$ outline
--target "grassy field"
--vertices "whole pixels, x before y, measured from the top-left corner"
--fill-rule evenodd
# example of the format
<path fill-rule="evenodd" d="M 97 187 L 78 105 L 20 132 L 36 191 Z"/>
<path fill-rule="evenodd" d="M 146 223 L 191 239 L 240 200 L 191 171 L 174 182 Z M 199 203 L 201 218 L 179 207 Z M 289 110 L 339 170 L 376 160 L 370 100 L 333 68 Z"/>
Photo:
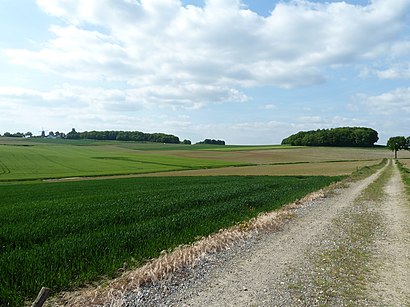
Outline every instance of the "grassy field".
<path fill-rule="evenodd" d="M 347 174 L 361 166 L 375 163 L 380 160 L 391 155 L 389 151 L 383 148 L 327 148 L 305 147 L 267 146 L 233 146 L 161 144 L 107 141 L 81 140 L 23 139 L 0 138 L 0 182 L 19 180 L 30 180 L 54 178 L 104 176 L 111 175 L 142 174 L 167 172 L 171 171 L 217 169 L 214 171 L 189 172 L 185 174 L 212 175 L 338 175 Z M 237 168 L 216 169 L 235 165 Z M 252 165 L 257 167 L 237 167 Z"/>
<path fill-rule="evenodd" d="M 339 177 L 242 177 L 186 177 L 140 178 L 52 183 L 19 183 L 0 186 L 0 286 L 0 305 L 20 305 L 26 299 L 32 299 L 42 286 L 50 287 L 55 291 L 67 289 L 97 279 L 101 276 L 113 276 L 124 262 L 137 266 L 147 259 L 158 256 L 160 252 L 194 240 L 199 236 L 203 236 L 255 216 L 260 212 L 273 210 L 339 179 Z"/>
<path fill-rule="evenodd" d="M 73 145 L 72 141 L 65 144 L 22 141 L 6 142 L 2 139 L 0 143 L 0 181 L 70 177 L 85 176 L 96 176 L 118 174 L 133 174 L 168 171 L 173 170 L 195 169 L 239 165 L 243 163 L 193 157 L 181 157 L 160 152 L 150 153 L 126 149 L 121 147 L 122 143 L 116 144 L 107 144 L 100 142 L 95 145 L 86 144 L 80 145 Z"/>

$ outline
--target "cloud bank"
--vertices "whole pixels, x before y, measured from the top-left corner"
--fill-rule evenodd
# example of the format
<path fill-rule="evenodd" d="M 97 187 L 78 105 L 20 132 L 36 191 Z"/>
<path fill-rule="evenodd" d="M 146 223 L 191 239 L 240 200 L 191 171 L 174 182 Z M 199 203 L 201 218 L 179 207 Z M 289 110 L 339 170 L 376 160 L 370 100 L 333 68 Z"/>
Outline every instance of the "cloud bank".
<path fill-rule="evenodd" d="M 291 88 L 318 84 L 326 81 L 325 68 L 330 65 L 351 64 L 364 59 L 374 59 L 390 52 L 404 23 L 410 3 L 406 0 L 374 0 L 367 6 L 352 5 L 345 2 L 327 3 L 323 4 L 306 1 L 279 2 L 269 16 L 263 17 L 247 9 L 237 0 L 208 0 L 204 7 L 184 6 L 179 0 L 102 0 L 74 1 L 58 0 L 53 1 L 37 0 L 38 6 L 46 13 L 64 20 L 65 26 L 51 26 L 50 31 L 54 37 L 38 50 L 5 50 L 6 55 L 15 63 L 65 76 L 77 80 L 113 80 L 125 82 L 130 88 L 151 88 L 141 99 L 147 98 L 153 90 L 160 96 L 170 96 L 170 103 L 176 98 L 177 104 L 185 100 L 187 105 L 197 105 L 198 101 L 191 101 L 191 94 L 199 93 L 198 100 L 202 100 L 201 93 L 213 93 L 212 100 L 242 100 L 247 99 L 240 92 L 243 87 L 268 86 Z"/>
<path fill-rule="evenodd" d="M 409 0 L 371 0 L 368 5 L 355 5 L 344 2 L 322 3 L 300 0 L 278 2 L 269 16 L 264 17 L 248 9 L 238 0 L 207 0 L 203 7 L 184 5 L 180 0 L 37 0 L 37 5 L 47 14 L 60 19 L 61 23 L 49 26 L 51 38 L 34 49 L 6 49 L 1 52 L 11 63 L 65 79 L 64 84 L 49 84 L 47 89 L 37 90 L 17 87 L 0 89 L 0 97 L 6 98 L 4 104 L 19 101 L 23 103 L 23 97 L 51 102 L 80 104 L 83 109 L 108 114 L 103 112 L 119 112 L 119 117 L 125 116 L 122 112 L 156 108 L 169 108 L 173 110 L 194 110 L 225 102 L 245 102 L 253 100 L 246 92 L 251 88 L 266 87 L 290 89 L 319 85 L 327 82 L 329 71 L 365 62 L 378 61 L 393 56 L 397 59 L 409 55 L 406 48 L 410 43 L 401 33 L 408 22 Z M 398 64 L 375 73 L 380 79 L 409 78 L 409 66 L 403 67 Z M 407 112 L 407 108 L 401 97 L 408 95 L 406 88 L 403 95 L 400 90 L 373 98 L 368 97 L 365 103 L 377 105 L 391 99 L 386 97 L 394 96 L 401 108 Z"/>

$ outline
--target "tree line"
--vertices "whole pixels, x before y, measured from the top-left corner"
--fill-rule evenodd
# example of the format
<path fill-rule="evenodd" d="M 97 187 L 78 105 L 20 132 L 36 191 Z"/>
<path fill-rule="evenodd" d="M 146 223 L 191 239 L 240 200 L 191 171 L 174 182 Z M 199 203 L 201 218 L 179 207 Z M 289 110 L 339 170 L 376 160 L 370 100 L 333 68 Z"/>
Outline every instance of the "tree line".
<path fill-rule="evenodd" d="M 21 137 L 21 138 L 25 137 L 29 138 L 34 137 L 34 138 L 38 137 L 43 138 L 49 137 L 58 138 L 65 138 L 66 136 L 66 134 L 58 131 L 54 133 L 53 131 L 50 131 L 47 136 L 45 132 L 43 129 L 40 136 L 35 136 L 32 132 L 28 132 L 24 133 L 18 132 L 14 133 L 6 132 L 2 135 L 0 133 L 0 136 L 7 137 L 17 137 L 15 138 Z"/>
<path fill-rule="evenodd" d="M 74 127 L 70 132 L 66 133 L 54 132 L 50 131 L 47 135 L 43 129 L 40 136 L 34 136 L 32 132 L 22 133 L 19 132 L 15 133 L 5 132 L 2 137 L 19 137 L 52 138 L 75 139 L 107 140 L 129 141 L 142 142 L 153 142 L 175 144 L 179 144 L 192 145 L 191 141 L 187 139 L 180 141 L 179 137 L 171 134 L 159 133 L 146 133 L 138 131 L 116 131 L 112 130 L 102 131 L 91 131 L 77 132 Z M 224 140 L 206 139 L 205 140 L 197 143 L 197 144 L 226 145 Z"/>
<path fill-rule="evenodd" d="M 341 128 L 322 129 L 307 131 L 301 131 L 282 140 L 282 145 L 303 146 L 335 146 L 358 147 L 366 147 L 373 146 L 378 140 L 378 132 L 370 128 L 362 127 L 339 127 Z"/>
<path fill-rule="evenodd" d="M 78 132 L 73 128 L 66 136 L 67 139 L 82 139 L 105 140 L 133 141 L 144 142 L 153 142 L 166 143 L 177 144 L 181 143 L 179 137 L 170 134 L 158 133 L 146 133 L 138 131 L 90 131 Z M 187 143 L 188 139 L 184 141 Z"/>
<path fill-rule="evenodd" d="M 50 131 L 47 135 L 43 129 L 40 136 L 34 136 L 32 132 L 22 133 L 19 132 L 15 133 L 5 132 L 2 137 L 28 137 L 51 138 L 80 139 L 105 140 L 133 141 L 146 142 L 154 142 L 165 143 L 180 144 L 178 143 L 187 144 L 191 144 L 191 140 L 185 140 L 181 143 L 180 140 L 177 136 L 169 134 L 161 133 L 145 133 L 138 131 L 91 131 L 77 132 L 74 127 L 69 133 L 65 134 L 66 133 L 54 132 Z"/>
<path fill-rule="evenodd" d="M 198 144 L 202 144 L 219 145 L 225 145 L 225 141 L 221 140 L 209 139 L 204 139 L 206 140 L 196 143 Z"/>

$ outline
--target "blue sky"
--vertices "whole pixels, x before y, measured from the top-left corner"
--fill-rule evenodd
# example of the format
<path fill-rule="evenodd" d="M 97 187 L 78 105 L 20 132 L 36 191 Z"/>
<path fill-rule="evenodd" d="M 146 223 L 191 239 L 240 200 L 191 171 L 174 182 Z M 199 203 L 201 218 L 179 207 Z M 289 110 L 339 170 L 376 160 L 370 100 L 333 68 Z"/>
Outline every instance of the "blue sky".
<path fill-rule="evenodd" d="M 381 145 L 392 135 L 410 135 L 410 0 L 294 1 L 180 0 L 54 0 L 0 0 L 0 133 L 32 131 L 36 135 L 42 129 L 67 132 L 74 126 L 77 130 L 133 130 L 171 133 L 195 142 L 208 138 L 224 139 L 230 144 L 276 144 L 290 134 L 303 130 L 348 126 L 367 126 L 378 130 Z"/>

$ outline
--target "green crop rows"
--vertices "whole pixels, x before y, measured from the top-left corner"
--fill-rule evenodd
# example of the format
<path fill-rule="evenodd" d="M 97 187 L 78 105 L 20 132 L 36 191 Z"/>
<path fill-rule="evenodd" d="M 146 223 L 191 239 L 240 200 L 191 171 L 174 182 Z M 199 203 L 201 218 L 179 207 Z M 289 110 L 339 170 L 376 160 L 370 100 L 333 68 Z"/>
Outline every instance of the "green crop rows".
<path fill-rule="evenodd" d="M 212 160 L 165 155 L 164 153 L 158 154 L 152 154 L 142 153 L 115 145 L 104 145 L 96 146 L 66 144 L 42 143 L 16 141 L 11 144 L 0 144 L 0 181 L 24 180 L 84 176 L 94 176 L 124 174 L 139 174 L 143 173 L 219 167 L 240 165 L 244 164 L 217 160 Z"/>
<path fill-rule="evenodd" d="M 113 276 L 125 261 L 135 266 L 141 265 L 145 260 L 158 256 L 161 251 L 194 241 L 196 237 L 203 236 L 255 216 L 260 212 L 272 210 L 333 182 L 341 177 L 163 177 L 159 178 L 136 178 L 58 183 L 38 183 L 0 185 L 0 305 L 21 305 L 27 299 L 32 299 L 43 285 L 57 291 L 68 289 L 95 280 L 102 276 Z"/>

